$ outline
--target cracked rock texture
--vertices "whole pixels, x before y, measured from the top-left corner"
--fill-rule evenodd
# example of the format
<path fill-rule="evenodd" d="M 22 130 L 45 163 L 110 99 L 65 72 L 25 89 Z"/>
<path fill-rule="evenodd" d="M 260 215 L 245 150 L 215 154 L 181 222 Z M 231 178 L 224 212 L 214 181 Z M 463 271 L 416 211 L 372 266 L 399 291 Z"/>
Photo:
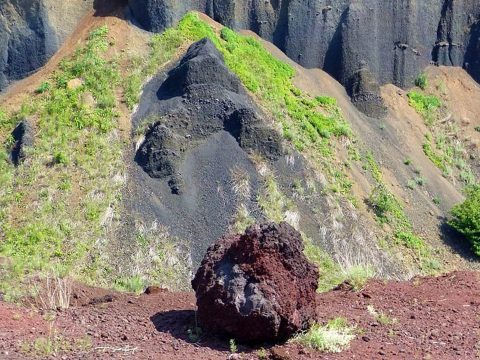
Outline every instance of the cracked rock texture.
<path fill-rule="evenodd" d="M 285 339 L 300 330 L 307 328 L 315 317 L 316 304 L 315 300 L 318 277 L 318 269 L 308 261 L 303 253 L 304 247 L 300 233 L 286 223 L 268 223 L 260 225 L 253 225 L 242 235 L 235 235 L 222 238 L 210 247 L 191 285 L 196 293 L 198 309 L 197 314 L 200 326 L 213 332 L 246 342 L 260 342 Z"/>

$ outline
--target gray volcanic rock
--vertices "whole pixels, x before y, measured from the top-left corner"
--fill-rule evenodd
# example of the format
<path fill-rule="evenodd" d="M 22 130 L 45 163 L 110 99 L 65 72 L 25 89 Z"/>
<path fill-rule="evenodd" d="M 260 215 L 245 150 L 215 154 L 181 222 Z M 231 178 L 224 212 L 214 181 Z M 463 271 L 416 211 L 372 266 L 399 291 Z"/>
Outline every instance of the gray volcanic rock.
<path fill-rule="evenodd" d="M 93 0 L 71 0 L 67 1 L 47 0 L 0 0 L 0 91 L 8 85 L 10 81 L 24 78 L 45 64 L 48 60 L 60 47 L 64 41 L 72 32 L 81 18 L 85 15 L 88 10 L 93 9 Z"/>
<path fill-rule="evenodd" d="M 135 159 L 152 178 L 166 178 L 173 192 L 180 193 L 183 181 L 179 169 L 188 151 L 207 139 L 212 135 L 221 131 L 226 131 L 234 137 L 242 149 L 258 152 L 268 159 L 276 159 L 282 154 L 281 135 L 268 128 L 262 120 L 256 107 L 250 100 L 239 79 L 225 66 L 223 57 L 209 39 L 203 39 L 190 47 L 187 53 L 177 66 L 172 70 L 157 92 L 160 107 L 156 112 L 162 119 L 151 125 L 145 134 L 145 140 L 137 152 Z"/>
<path fill-rule="evenodd" d="M 303 253 L 304 247 L 300 233 L 286 223 L 277 224 L 270 223 L 261 225 L 254 225 L 247 229 L 244 235 L 236 235 L 222 238 L 210 247 L 192 282 L 192 286 L 196 293 L 198 310 L 197 314 L 200 325 L 205 329 L 246 342 L 260 342 L 286 339 L 299 330 L 306 329 L 314 319 L 316 304 L 315 300 L 318 281 L 318 269 L 308 261 Z"/>
<path fill-rule="evenodd" d="M 480 3 L 476 0 L 457 1 L 453 0 L 303 0 L 299 1 L 287 0 L 250 1 L 244 0 L 192 0 L 179 2 L 171 0 L 129 0 L 133 14 L 144 27 L 153 31 L 160 31 L 176 22 L 189 10 L 201 11 L 227 26 L 240 29 L 251 29 L 280 48 L 291 58 L 304 66 L 323 68 L 347 87 L 348 92 L 352 95 L 351 85 L 364 65 L 368 66 L 373 77 L 380 84 L 392 83 L 402 87 L 410 86 L 424 67 L 431 63 L 452 66 L 463 66 L 479 81 L 480 65 L 478 61 L 478 24 L 480 20 Z"/>
<path fill-rule="evenodd" d="M 380 87 L 378 83 L 371 73 L 366 67 L 359 70 L 351 77 L 350 82 L 347 86 L 350 91 L 352 101 L 359 110 L 368 115 L 375 118 L 381 118 L 387 115 L 387 109 L 380 94 Z"/>
<path fill-rule="evenodd" d="M 11 148 L 10 155 L 11 160 L 14 165 L 17 166 L 25 159 L 26 155 L 25 150 L 30 147 L 34 146 L 34 129 L 32 123 L 28 119 L 24 119 L 18 124 L 14 130 L 11 135 L 14 142 Z"/>

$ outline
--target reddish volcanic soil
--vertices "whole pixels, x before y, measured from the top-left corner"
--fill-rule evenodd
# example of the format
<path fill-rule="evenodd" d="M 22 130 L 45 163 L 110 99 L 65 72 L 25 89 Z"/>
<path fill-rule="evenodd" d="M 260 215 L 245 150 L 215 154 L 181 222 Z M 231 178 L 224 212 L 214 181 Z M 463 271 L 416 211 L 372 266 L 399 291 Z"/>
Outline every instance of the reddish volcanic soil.
<path fill-rule="evenodd" d="M 371 282 L 360 292 L 338 290 L 317 296 L 317 313 L 320 322 L 342 315 L 359 328 L 359 334 L 348 350 L 339 354 L 324 354 L 289 343 L 274 348 L 278 359 L 474 359 L 480 354 L 480 285 L 478 273 L 458 272 L 435 278 L 416 278 L 409 282 Z M 226 359 L 230 356 L 228 341 L 205 335 L 196 343 L 189 342 L 188 330 L 194 327 L 195 319 L 194 293 L 180 293 L 160 292 L 155 294 L 136 296 L 86 288 L 75 288 L 74 304 L 70 309 L 58 313 L 53 328 L 41 313 L 0 302 L 0 359 L 27 359 L 35 356 L 34 346 L 35 340 L 56 333 L 58 347 L 67 350 L 49 358 L 72 359 Z M 396 319 L 390 324 L 378 323 L 366 308 L 371 304 L 377 311 L 387 314 L 390 320 Z M 257 348 L 240 346 L 241 356 L 235 359 L 258 359 Z M 39 351 L 36 358 L 48 358 Z"/>

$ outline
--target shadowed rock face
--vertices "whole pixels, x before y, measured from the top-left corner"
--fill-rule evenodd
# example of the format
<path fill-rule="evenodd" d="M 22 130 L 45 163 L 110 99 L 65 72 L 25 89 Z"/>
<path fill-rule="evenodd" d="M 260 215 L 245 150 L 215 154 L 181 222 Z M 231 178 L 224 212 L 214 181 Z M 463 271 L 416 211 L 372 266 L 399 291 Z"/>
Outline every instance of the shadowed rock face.
<path fill-rule="evenodd" d="M 476 79 L 480 80 L 478 57 L 478 23 L 480 19 L 480 3 L 476 0 L 361 0 L 303 0 L 299 1 L 287 0 L 250 1 L 244 0 L 192 0 L 179 2 L 171 0 L 129 0 L 133 14 L 144 27 L 153 31 L 161 31 L 176 22 L 189 10 L 197 10 L 205 13 L 221 23 L 234 28 L 250 29 L 279 47 L 291 58 L 304 66 L 323 68 L 345 85 L 352 95 L 351 83 L 365 65 L 379 84 L 393 83 L 402 87 L 410 86 L 420 71 L 431 62 L 451 66 L 464 66 Z"/>
<path fill-rule="evenodd" d="M 219 334 L 232 337 L 240 341 L 251 342 L 260 342 L 285 339 L 301 329 L 307 328 L 315 316 L 315 298 L 318 281 L 318 269 L 307 260 L 303 253 L 303 241 L 299 233 L 286 223 L 275 224 L 252 225 L 244 234 L 222 238 L 210 247 L 191 285 L 196 293 L 198 309 L 198 319 L 202 327 Z"/>
<path fill-rule="evenodd" d="M 10 81 L 24 78 L 45 64 L 48 60 L 60 47 L 67 37 L 74 29 L 76 25 L 88 10 L 93 8 L 93 0 L 71 0 L 67 1 L 47 0 L 0 0 L 0 91 L 8 85 Z"/>

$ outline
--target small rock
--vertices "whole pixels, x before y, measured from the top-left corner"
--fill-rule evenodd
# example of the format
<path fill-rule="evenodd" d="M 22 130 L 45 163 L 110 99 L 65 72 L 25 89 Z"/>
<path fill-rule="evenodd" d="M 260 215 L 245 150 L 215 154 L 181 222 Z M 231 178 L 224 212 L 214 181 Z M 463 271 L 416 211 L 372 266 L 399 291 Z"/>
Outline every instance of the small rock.
<path fill-rule="evenodd" d="M 228 360 L 241 360 L 242 358 L 243 357 L 239 354 L 235 353 L 234 354 L 230 354 L 227 359 Z"/>
<path fill-rule="evenodd" d="M 363 336 L 362 339 L 363 341 L 368 342 L 370 341 L 370 338 L 367 336 Z"/>
<path fill-rule="evenodd" d="M 79 79 L 78 77 L 67 82 L 67 89 L 70 90 L 74 90 L 80 87 L 84 84 L 83 80 Z"/>
<path fill-rule="evenodd" d="M 93 108 L 96 106 L 96 102 L 94 97 L 93 97 L 92 93 L 87 91 L 87 92 L 82 93 L 81 97 L 80 98 L 81 104 L 89 108 Z"/>
<path fill-rule="evenodd" d="M 105 295 L 105 296 L 94 298 L 89 302 L 89 305 L 96 305 L 100 304 L 113 302 L 114 298 L 112 295 Z"/>
<path fill-rule="evenodd" d="M 270 349 L 270 359 L 273 360 L 290 360 L 292 359 L 288 353 L 284 350 L 280 348 L 275 348 L 277 347 Z"/>
<path fill-rule="evenodd" d="M 145 290 L 145 294 L 150 295 L 161 293 L 168 292 L 168 289 L 157 287 L 159 286 L 150 286 Z"/>

